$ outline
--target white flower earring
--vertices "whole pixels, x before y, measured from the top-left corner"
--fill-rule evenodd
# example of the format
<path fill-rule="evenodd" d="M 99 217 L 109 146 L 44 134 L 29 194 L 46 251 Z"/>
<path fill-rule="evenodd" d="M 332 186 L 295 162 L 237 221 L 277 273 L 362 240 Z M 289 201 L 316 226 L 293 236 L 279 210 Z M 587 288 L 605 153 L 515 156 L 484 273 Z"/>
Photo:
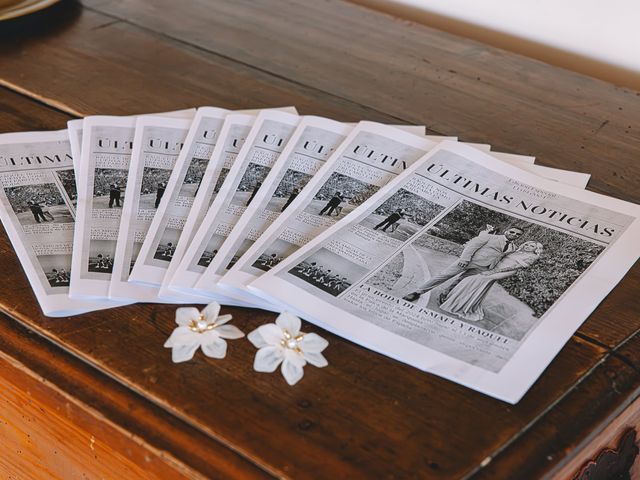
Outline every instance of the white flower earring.
<path fill-rule="evenodd" d="M 279 315 L 274 323 L 262 325 L 250 333 L 247 337 L 252 344 L 259 349 L 254 359 L 254 369 L 259 372 L 274 372 L 281 363 L 281 373 L 289 385 L 295 385 L 304 375 L 303 367 L 308 363 L 318 367 L 324 367 L 329 364 L 321 352 L 328 346 L 328 342 L 317 334 L 300 332 L 301 320 L 296 316 L 288 312 L 284 312 Z"/>
<path fill-rule="evenodd" d="M 176 309 L 176 321 L 178 325 L 164 344 L 165 348 L 172 348 L 172 362 L 177 363 L 187 361 L 191 359 L 200 346 L 207 357 L 221 359 L 226 356 L 227 344 L 225 339 L 236 339 L 244 337 L 244 333 L 236 327 L 231 325 L 226 325 L 233 317 L 228 314 L 219 316 L 221 306 L 216 302 L 211 302 L 201 313 L 198 309 L 191 307 L 185 307 Z"/>

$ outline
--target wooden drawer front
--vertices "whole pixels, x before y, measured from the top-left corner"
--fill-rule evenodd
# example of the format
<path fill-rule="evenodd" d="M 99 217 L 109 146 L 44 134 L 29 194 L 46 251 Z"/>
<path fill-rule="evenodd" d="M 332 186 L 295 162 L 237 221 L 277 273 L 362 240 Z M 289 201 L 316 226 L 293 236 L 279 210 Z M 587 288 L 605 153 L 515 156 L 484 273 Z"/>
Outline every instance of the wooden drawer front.
<path fill-rule="evenodd" d="M 637 432 L 640 431 L 640 398 L 637 399 L 617 417 L 600 433 L 593 437 L 577 455 L 553 476 L 553 480 L 609 480 L 640 479 L 640 462 L 638 458 L 640 437 Z"/>

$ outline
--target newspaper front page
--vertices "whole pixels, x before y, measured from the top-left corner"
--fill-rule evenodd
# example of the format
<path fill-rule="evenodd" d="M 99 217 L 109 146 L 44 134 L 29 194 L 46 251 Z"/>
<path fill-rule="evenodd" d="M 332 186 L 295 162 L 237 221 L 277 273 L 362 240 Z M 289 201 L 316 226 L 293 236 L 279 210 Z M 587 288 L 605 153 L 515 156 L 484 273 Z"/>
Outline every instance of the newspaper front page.
<path fill-rule="evenodd" d="M 517 403 L 579 326 L 637 260 L 640 249 L 639 206 L 539 178 L 460 144 L 445 141 L 346 217 L 250 285 L 256 293 L 283 303 L 305 318 L 373 350 L 511 403 Z"/>
<path fill-rule="evenodd" d="M 73 256 L 70 295 L 74 297 L 87 298 L 108 298 L 123 200 L 125 193 L 131 147 L 135 129 L 135 117 L 115 117 L 98 116 L 85 118 L 83 123 L 81 155 L 77 170 L 81 181 L 78 185 L 78 219 L 75 230 L 75 242 Z"/>
<path fill-rule="evenodd" d="M 232 113 L 226 116 L 220 132 L 219 140 L 213 150 L 198 191 L 185 223 L 183 231 L 160 288 L 159 296 L 163 298 L 172 298 L 181 293 L 170 289 L 171 280 L 175 277 L 186 277 L 187 285 L 191 276 L 197 278 L 206 267 L 198 264 L 187 271 L 178 272 L 180 262 L 192 241 L 195 234 L 213 201 L 219 192 L 243 145 L 256 119 L 256 115 Z M 225 300 L 229 303 L 236 303 L 232 300 Z"/>
<path fill-rule="evenodd" d="M 181 271 L 196 269 L 197 265 L 204 266 L 209 270 L 226 269 L 219 262 L 218 251 L 241 216 L 254 199 L 263 184 L 265 178 L 289 140 L 300 120 L 299 116 L 277 111 L 263 111 L 258 116 L 227 177 L 195 235 L 176 272 L 178 276 L 171 284 L 176 288 L 191 290 L 194 285 L 177 285 L 177 281 L 186 277 L 179 277 Z"/>
<path fill-rule="evenodd" d="M 166 189 L 168 182 L 192 121 L 191 119 L 178 119 L 151 115 L 137 117 L 127 183 L 128 187 L 122 211 L 112 278 L 109 293 L 110 297 L 116 299 L 134 298 L 141 302 L 168 302 L 158 298 L 158 287 L 128 282 L 129 276 L 149 227 Z"/>
<path fill-rule="evenodd" d="M 70 299 L 68 295 L 72 268 L 72 255 L 77 196 L 75 176 L 68 132 L 63 130 L 51 132 L 29 132 L 0 135 L 0 180 L 2 187 L 0 194 L 0 217 L 44 314 L 51 317 L 69 316 L 112 306 L 104 303 Z"/>

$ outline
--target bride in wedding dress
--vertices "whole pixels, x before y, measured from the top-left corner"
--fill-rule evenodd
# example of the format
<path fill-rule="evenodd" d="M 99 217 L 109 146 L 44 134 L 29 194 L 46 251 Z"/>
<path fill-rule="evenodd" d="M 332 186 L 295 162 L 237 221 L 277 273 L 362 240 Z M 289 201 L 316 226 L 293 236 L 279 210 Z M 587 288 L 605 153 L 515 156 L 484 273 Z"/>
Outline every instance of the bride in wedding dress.
<path fill-rule="evenodd" d="M 517 270 L 531 266 L 538 260 L 543 250 L 543 244 L 532 241 L 527 241 L 516 250 L 506 255 L 492 268 L 479 274 L 473 275 L 465 278 L 449 292 L 445 301 L 439 306 L 442 310 L 469 321 L 478 321 L 484 319 L 484 312 L 482 308 L 482 304 L 487 294 L 495 282 L 515 274 Z"/>

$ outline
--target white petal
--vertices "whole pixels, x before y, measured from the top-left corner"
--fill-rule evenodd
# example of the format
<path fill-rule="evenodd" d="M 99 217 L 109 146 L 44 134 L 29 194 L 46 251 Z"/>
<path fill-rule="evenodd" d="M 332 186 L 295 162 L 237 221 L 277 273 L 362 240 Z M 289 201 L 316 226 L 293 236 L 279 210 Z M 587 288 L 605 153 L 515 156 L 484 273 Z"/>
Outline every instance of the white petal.
<path fill-rule="evenodd" d="M 226 315 L 220 315 L 216 320 L 216 324 L 219 325 L 217 326 L 222 325 L 228 322 L 232 319 L 232 315 L 230 314 L 224 314 Z"/>
<path fill-rule="evenodd" d="M 238 339 L 244 337 L 244 333 L 236 327 L 232 325 L 221 325 L 223 326 L 216 327 L 215 330 L 220 337 L 230 339 Z"/>
<path fill-rule="evenodd" d="M 190 344 L 194 341 L 197 343 L 197 334 L 191 331 L 188 327 L 184 326 L 179 327 L 175 328 L 170 336 L 166 341 L 164 345 L 165 347 L 170 348 L 175 345 Z"/>
<path fill-rule="evenodd" d="M 254 370 L 261 372 L 271 372 L 275 371 L 279 364 L 282 362 L 284 355 L 281 348 L 273 346 L 268 346 L 260 349 L 256 354 L 254 362 Z"/>
<path fill-rule="evenodd" d="M 200 313 L 197 308 L 191 307 L 183 307 L 176 310 L 176 324 L 183 326 L 187 325 L 193 320 L 198 320 Z"/>
<path fill-rule="evenodd" d="M 326 359 L 321 353 L 317 352 L 309 352 L 303 351 L 304 359 L 309 363 L 317 367 L 324 367 L 328 365 L 328 361 Z"/>
<path fill-rule="evenodd" d="M 191 344 L 185 344 L 172 347 L 172 360 L 174 363 L 178 363 L 190 360 L 193 356 L 199 346 L 199 342 L 196 341 Z"/>
<path fill-rule="evenodd" d="M 214 301 L 209 304 L 200 312 L 204 317 L 205 321 L 210 322 L 215 321 L 218 317 L 221 308 L 220 304 Z"/>
<path fill-rule="evenodd" d="M 296 316 L 286 311 L 277 316 L 276 323 L 281 329 L 286 330 L 293 336 L 295 336 L 299 334 L 301 326 L 301 320 Z"/>
<path fill-rule="evenodd" d="M 214 341 L 221 336 L 219 334 L 216 328 L 212 330 L 206 331 L 202 333 L 197 333 L 199 343 L 202 345 Z"/>
<path fill-rule="evenodd" d="M 301 367 L 303 367 L 306 363 L 306 361 L 301 353 L 295 351 L 290 349 L 285 349 L 285 353 L 284 354 L 286 359 L 290 362 Z"/>
<path fill-rule="evenodd" d="M 247 340 L 248 340 L 252 343 L 254 347 L 259 348 L 265 347 L 269 345 L 265 340 L 260 333 L 259 329 L 256 328 L 256 329 L 251 332 L 247 336 Z"/>
<path fill-rule="evenodd" d="M 303 338 L 299 344 L 301 349 L 305 352 L 320 352 L 324 350 L 328 345 L 328 341 L 318 335 L 314 333 L 307 333 L 309 334 L 304 334 Z"/>
<path fill-rule="evenodd" d="M 296 362 L 292 361 L 292 357 L 287 355 L 284 360 L 282 364 L 281 370 L 282 374 L 289 385 L 294 385 L 303 377 L 304 373 L 303 366 Z"/>
<path fill-rule="evenodd" d="M 257 330 L 260 334 L 266 343 L 270 345 L 279 345 L 283 337 L 283 333 L 281 328 L 275 324 L 271 323 L 260 326 Z"/>
<path fill-rule="evenodd" d="M 227 342 L 218 336 L 210 335 L 206 340 L 202 342 L 201 346 L 204 353 L 208 357 L 221 359 L 225 357 L 227 349 Z"/>
<path fill-rule="evenodd" d="M 248 334 L 247 339 L 257 348 L 261 348 L 269 345 L 264 339 L 259 331 L 259 329 L 254 330 Z"/>

